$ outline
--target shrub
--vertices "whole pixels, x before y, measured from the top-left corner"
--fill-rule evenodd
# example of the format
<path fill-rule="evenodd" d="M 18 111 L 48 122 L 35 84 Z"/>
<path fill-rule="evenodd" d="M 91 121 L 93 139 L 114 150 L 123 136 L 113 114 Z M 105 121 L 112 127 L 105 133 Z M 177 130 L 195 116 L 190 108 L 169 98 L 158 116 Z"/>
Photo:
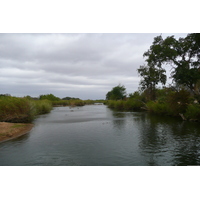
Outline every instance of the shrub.
<path fill-rule="evenodd" d="M 189 119 L 199 119 L 200 117 L 200 105 L 198 104 L 192 104 L 188 105 L 188 106 L 186 110 L 185 117 Z"/>
<path fill-rule="evenodd" d="M 171 114 L 176 115 L 178 115 L 180 113 L 185 113 L 188 105 L 190 102 L 190 93 L 187 91 L 182 89 L 178 92 L 174 92 L 170 94 L 167 100 L 167 102 L 169 105 Z"/>
<path fill-rule="evenodd" d="M 150 101 L 146 104 L 148 109 L 148 110 L 153 113 L 160 114 L 170 114 L 170 112 L 169 107 L 167 103 L 163 103 L 151 101 Z"/>
<path fill-rule="evenodd" d="M 142 101 L 135 99 L 130 99 L 126 101 L 124 105 L 125 110 L 132 111 L 140 111 L 141 109 L 142 106 L 143 108 L 144 104 Z"/>
<path fill-rule="evenodd" d="M 59 101 L 60 99 L 61 98 L 54 96 L 56 95 L 51 94 L 47 94 L 45 95 L 40 95 L 39 99 L 42 100 L 46 100 L 44 99 L 51 101 Z"/>
<path fill-rule="evenodd" d="M 115 107 L 114 104 L 115 106 L 115 101 L 113 100 L 109 100 L 105 103 L 107 104 L 109 108 L 114 108 Z"/>
<path fill-rule="evenodd" d="M 121 111 L 125 110 L 124 109 L 124 101 L 122 100 L 117 100 L 119 101 L 115 101 L 114 105 L 114 109 Z"/>

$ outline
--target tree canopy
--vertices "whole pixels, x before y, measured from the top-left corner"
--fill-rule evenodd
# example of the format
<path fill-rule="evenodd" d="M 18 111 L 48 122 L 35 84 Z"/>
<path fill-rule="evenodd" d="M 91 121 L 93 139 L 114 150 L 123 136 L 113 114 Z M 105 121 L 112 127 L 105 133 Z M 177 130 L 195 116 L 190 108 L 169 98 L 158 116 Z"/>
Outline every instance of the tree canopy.
<path fill-rule="evenodd" d="M 107 93 L 106 96 L 106 100 L 118 100 L 122 99 L 126 97 L 126 90 L 125 86 L 119 84 L 118 86 L 112 88 L 112 90 Z"/>
<path fill-rule="evenodd" d="M 42 100 L 46 99 L 52 101 L 56 101 L 60 100 L 60 98 L 55 96 L 52 94 L 47 94 L 45 95 L 40 95 L 39 99 Z"/>
<path fill-rule="evenodd" d="M 152 45 L 151 45 L 149 50 L 144 53 L 144 57 L 146 57 L 147 64 L 150 65 L 156 66 L 161 69 L 163 64 L 170 64 L 173 70 L 171 76 L 174 82 L 188 87 L 194 94 L 200 94 L 200 92 L 196 85 L 199 83 L 200 77 L 200 33 L 193 33 L 189 34 L 184 38 L 175 39 L 174 36 L 170 36 L 164 39 L 160 36 L 155 37 Z"/>
<path fill-rule="evenodd" d="M 165 85 L 166 81 L 165 69 L 161 68 L 162 67 L 158 67 L 155 65 L 146 65 L 148 66 L 142 65 L 144 66 L 140 66 L 140 68 L 138 70 L 139 75 L 143 78 L 142 79 L 140 82 L 141 88 L 142 91 L 147 89 L 149 93 L 150 99 L 154 100 L 155 98 L 155 91 L 156 85 L 159 83 L 163 83 L 161 84 Z"/>

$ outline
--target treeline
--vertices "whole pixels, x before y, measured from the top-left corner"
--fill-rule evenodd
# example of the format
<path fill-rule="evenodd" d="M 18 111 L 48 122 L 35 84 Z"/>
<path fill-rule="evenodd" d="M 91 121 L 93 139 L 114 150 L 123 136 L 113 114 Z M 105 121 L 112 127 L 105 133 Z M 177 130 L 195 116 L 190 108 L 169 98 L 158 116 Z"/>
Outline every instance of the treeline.
<path fill-rule="evenodd" d="M 127 97 L 124 86 L 118 85 L 108 92 L 106 96 L 108 106 L 113 109 L 131 111 L 146 110 L 153 113 L 174 116 L 181 116 L 184 120 L 188 119 L 197 121 L 200 120 L 200 105 L 199 107 L 200 99 L 200 33 L 192 33 L 194 34 L 189 34 L 184 38 L 175 39 L 173 35 L 164 39 L 163 39 L 161 35 L 154 38 L 153 42 L 149 49 L 144 54 L 146 63 L 138 68 L 138 73 L 141 78 L 139 86 L 139 91 L 132 94 Z M 171 66 L 171 77 L 173 81 L 173 85 L 165 86 L 167 79 L 166 71 L 165 69 L 166 65 Z M 163 89 L 159 89 L 158 85 L 163 85 Z"/>
<path fill-rule="evenodd" d="M 135 94 L 130 94 L 130 96 L 123 100 L 107 100 L 106 105 L 107 103 L 108 107 L 119 111 L 147 111 L 156 114 L 163 115 L 167 115 L 175 117 L 180 117 L 185 120 L 189 120 L 198 121 L 200 120 L 200 106 L 198 102 L 191 93 L 183 88 L 178 91 L 177 91 L 172 87 L 166 87 L 164 88 L 155 90 L 155 100 L 151 100 L 149 96 L 150 95 L 148 91 L 147 90 L 141 93 L 137 92 L 133 93 Z"/>
<path fill-rule="evenodd" d="M 97 102 L 102 103 L 105 101 L 103 100 L 82 100 L 78 98 L 71 97 L 67 97 L 60 99 L 60 98 L 55 96 L 52 94 L 49 94 L 45 95 L 40 95 L 39 99 L 42 100 L 47 100 L 51 101 L 52 105 L 55 106 L 81 106 L 93 104 Z"/>

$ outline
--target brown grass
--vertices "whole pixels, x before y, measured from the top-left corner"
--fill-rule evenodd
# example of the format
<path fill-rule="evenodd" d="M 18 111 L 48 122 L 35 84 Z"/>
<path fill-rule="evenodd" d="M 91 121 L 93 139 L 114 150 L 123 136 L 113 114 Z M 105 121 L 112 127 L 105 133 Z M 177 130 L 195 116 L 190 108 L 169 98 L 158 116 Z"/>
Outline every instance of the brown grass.
<path fill-rule="evenodd" d="M 18 137 L 25 134 L 31 130 L 33 126 L 33 124 L 16 123 L 10 123 L 4 122 L 0 122 L 0 142 L 11 139 Z"/>

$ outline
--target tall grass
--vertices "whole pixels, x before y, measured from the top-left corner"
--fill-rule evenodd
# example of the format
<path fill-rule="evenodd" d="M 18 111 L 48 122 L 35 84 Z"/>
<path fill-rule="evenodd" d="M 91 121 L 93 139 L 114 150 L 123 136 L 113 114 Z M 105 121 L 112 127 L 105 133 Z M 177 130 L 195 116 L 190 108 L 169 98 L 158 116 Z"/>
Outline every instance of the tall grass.
<path fill-rule="evenodd" d="M 72 106 L 70 107 L 79 106 L 90 105 L 96 103 L 96 102 L 100 103 L 104 103 L 106 101 L 104 100 L 85 100 L 75 99 L 71 99 L 69 100 L 64 100 L 52 101 L 52 105 L 55 106 Z"/>
<path fill-rule="evenodd" d="M 122 100 L 108 100 L 106 103 L 106 105 L 110 108 L 121 111 L 141 111 L 142 109 L 143 106 L 144 108 L 144 103 L 141 101 L 137 99 L 133 99 L 131 98 L 126 101 Z"/>
<path fill-rule="evenodd" d="M 52 103 L 48 100 L 37 100 L 39 101 L 34 101 L 35 107 L 35 115 L 45 114 L 50 112 L 52 108 Z"/>
<path fill-rule="evenodd" d="M 170 115 L 171 113 L 171 111 L 168 104 L 165 102 L 158 102 L 150 101 L 146 103 L 147 107 L 147 110 L 150 112 L 157 114 L 163 114 Z"/>
<path fill-rule="evenodd" d="M 36 115 L 41 114 L 47 113 L 51 111 L 52 107 L 52 103 L 46 100 L 41 100 L 37 101 L 31 100 L 27 98 L 21 98 L 6 96 L 7 97 L 2 96 L 4 97 L 0 97 L 0 121 L 6 122 L 23 123 L 27 123 L 33 121 L 36 116 Z"/>

